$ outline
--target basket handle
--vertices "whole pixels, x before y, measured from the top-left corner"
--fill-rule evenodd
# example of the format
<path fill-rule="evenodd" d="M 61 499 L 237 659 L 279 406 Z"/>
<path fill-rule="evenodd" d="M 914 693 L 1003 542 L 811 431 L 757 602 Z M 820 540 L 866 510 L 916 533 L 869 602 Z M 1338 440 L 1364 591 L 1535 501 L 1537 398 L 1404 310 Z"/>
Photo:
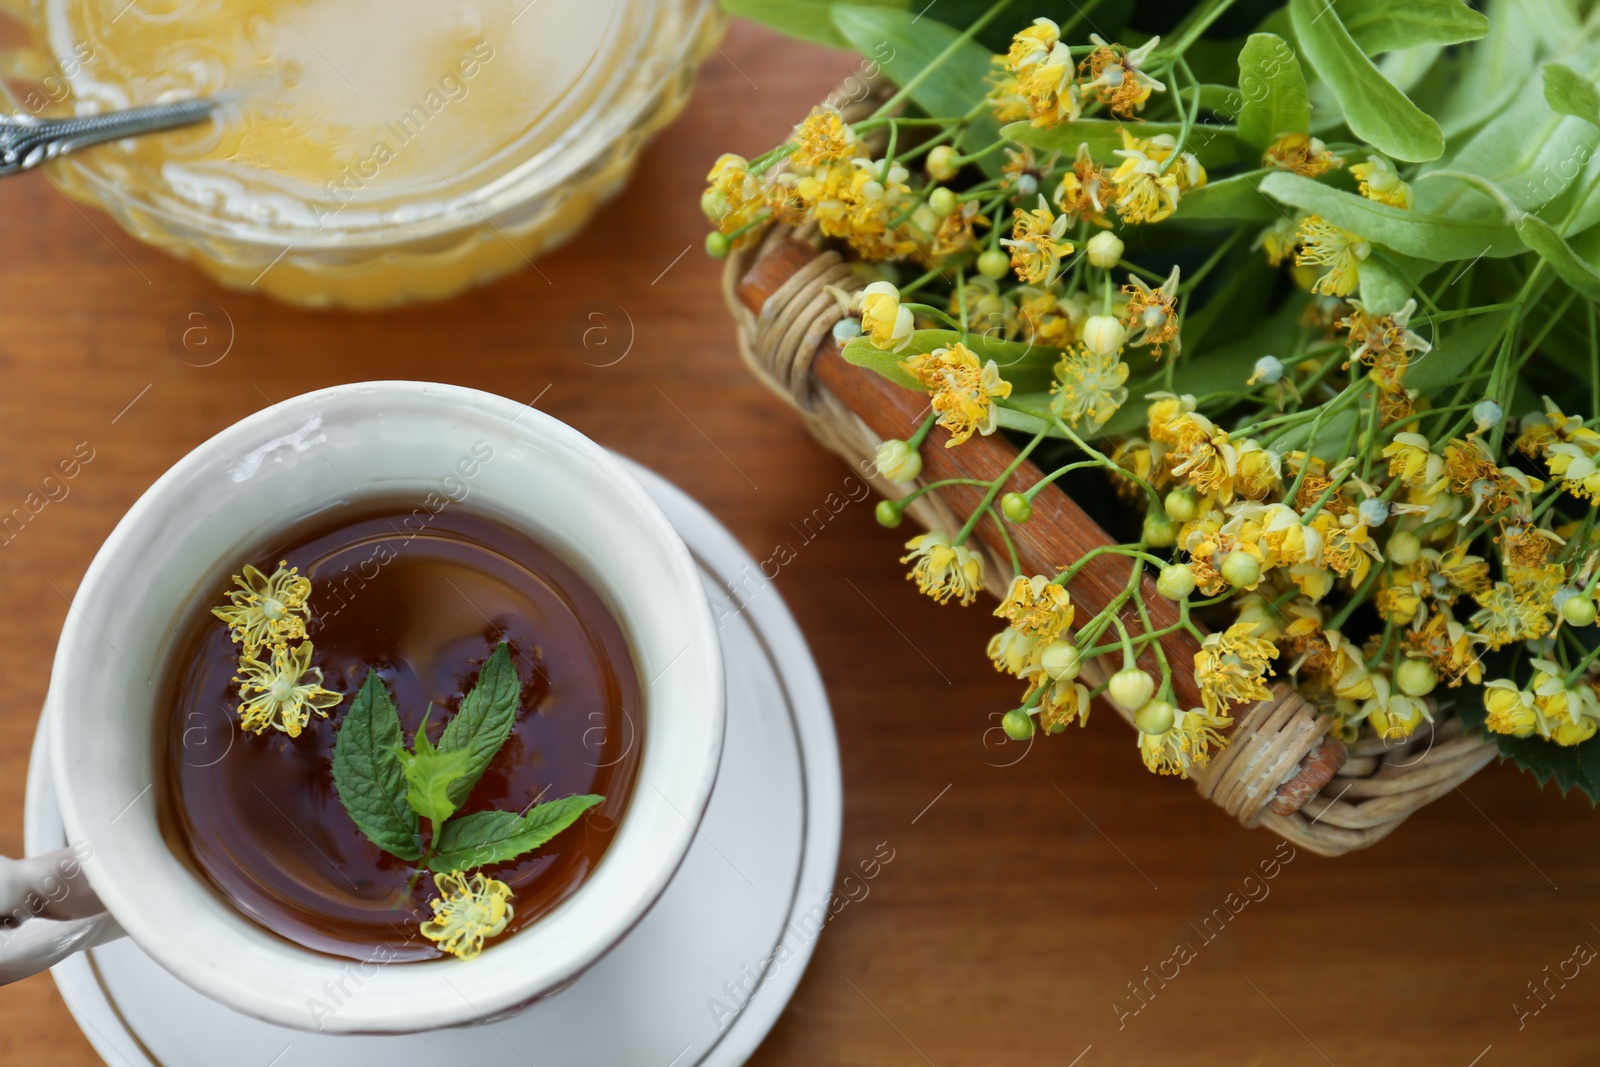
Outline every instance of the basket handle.
<path fill-rule="evenodd" d="M 927 406 L 916 394 L 844 359 L 830 334 L 819 345 L 810 366 L 816 383 L 835 395 L 881 439 L 907 437 L 921 422 Z M 1116 543 L 1054 482 L 1033 498 L 1033 515 L 1028 522 L 1012 527 L 1012 539 L 1025 572 L 1053 574 L 1093 549 Z M 959 478 L 993 481 L 1015 460 L 1015 448 L 1002 436 L 974 436 L 957 449 L 942 447 L 949 434 L 936 426 L 923 450 L 923 481 Z M 736 298 L 753 313 L 760 315 L 768 300 L 819 254 L 810 244 L 787 238 L 768 247 L 735 286 Z M 1344 746 L 1331 736 L 1306 756 L 1295 775 L 1281 785 L 1266 808 L 1283 816 L 1297 811 L 1331 779 L 1345 760 Z M 1075 601 L 1092 615 L 1104 609 L 1122 592 L 1137 561 L 1108 553 L 1091 560 L 1074 577 L 1070 586 Z M 1175 697 L 1186 707 L 1200 706 L 1202 700 L 1192 672 L 1187 669 L 1200 645 L 1189 632 L 1179 629 L 1156 638 L 1169 662 L 1179 665 L 1172 678 Z M 1175 626 L 1180 616 L 1175 604 L 1159 594 L 1148 573 L 1142 579 L 1143 598 L 1154 630 Z M 984 499 L 983 487 L 956 485 L 936 490 L 957 515 L 970 516 Z M 1008 558 L 1004 542 L 991 523 L 981 523 L 974 532 L 996 560 Z M 1025 491 L 1044 476 L 1032 462 L 1022 463 L 1003 489 Z M 1131 635 L 1146 632 L 1136 609 L 1125 607 L 1120 616 Z M 1155 652 L 1148 643 L 1140 653 L 1141 667 L 1158 674 Z"/>

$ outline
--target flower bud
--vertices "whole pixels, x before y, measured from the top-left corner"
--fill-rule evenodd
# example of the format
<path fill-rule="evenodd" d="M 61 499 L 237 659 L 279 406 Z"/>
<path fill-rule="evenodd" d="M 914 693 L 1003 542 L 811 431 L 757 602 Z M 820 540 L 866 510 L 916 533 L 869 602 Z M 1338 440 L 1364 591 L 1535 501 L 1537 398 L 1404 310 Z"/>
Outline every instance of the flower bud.
<path fill-rule="evenodd" d="M 1597 612 L 1594 600 L 1587 595 L 1577 594 L 1566 599 L 1560 606 L 1561 616 L 1569 624 L 1578 628 L 1594 624 Z"/>
<path fill-rule="evenodd" d="M 1414 532 L 1407 530 L 1398 530 L 1388 540 L 1384 553 L 1388 561 L 1398 566 L 1408 566 L 1420 557 L 1421 541 Z"/>
<path fill-rule="evenodd" d="M 954 192 L 945 187 L 940 187 L 932 191 L 928 198 L 928 205 L 936 215 L 942 218 L 946 218 L 956 213 L 960 205 Z"/>
<path fill-rule="evenodd" d="M 938 145 L 929 152 L 926 161 L 926 171 L 935 181 L 948 181 L 956 176 L 960 169 L 957 151 L 951 145 Z"/>
<path fill-rule="evenodd" d="M 1221 576 L 1232 586 L 1236 588 L 1253 586 L 1259 582 L 1261 574 L 1260 561 L 1252 554 L 1243 550 L 1235 550 L 1225 558 L 1220 569 Z"/>
<path fill-rule="evenodd" d="M 1115 355 L 1122 349 L 1127 337 L 1127 331 L 1120 320 L 1112 316 L 1096 315 L 1088 318 L 1083 327 L 1082 334 L 1083 343 L 1091 353 L 1103 357 Z"/>
<path fill-rule="evenodd" d="M 1082 663 L 1079 649 L 1068 640 L 1058 638 L 1050 643 L 1041 653 L 1040 664 L 1045 673 L 1053 680 L 1065 680 L 1070 681 L 1076 678 L 1081 671 Z"/>
<path fill-rule="evenodd" d="M 1388 519 L 1390 511 L 1388 503 L 1380 497 L 1370 497 L 1362 500 L 1358 508 L 1358 518 L 1363 525 L 1370 527 L 1379 527 Z"/>
<path fill-rule="evenodd" d="M 895 501 L 883 500 L 876 505 L 875 512 L 875 517 L 880 525 L 892 529 L 900 526 L 903 518 L 903 509 Z"/>
<path fill-rule="evenodd" d="M 1191 521 L 1198 513 L 1198 496 L 1192 488 L 1182 487 L 1168 493 L 1164 501 L 1164 508 L 1169 518 L 1179 523 Z"/>
<path fill-rule="evenodd" d="M 1125 249 L 1124 242 L 1110 231 L 1101 231 L 1087 241 L 1087 253 L 1089 261 L 1093 266 L 1104 269 L 1114 269 L 1120 262 Z"/>
<path fill-rule="evenodd" d="M 1038 180 L 1036 176 L 1030 173 L 1022 173 L 1016 179 L 1015 188 L 1018 199 L 1025 201 L 1031 201 L 1038 191 Z"/>
<path fill-rule="evenodd" d="M 1162 734 L 1171 729 L 1176 719 L 1176 710 L 1172 704 L 1163 700 L 1151 699 L 1138 708 L 1134 715 L 1134 723 L 1137 729 L 1146 734 Z"/>
<path fill-rule="evenodd" d="M 1010 492 L 1003 495 L 1001 499 L 1001 510 L 1005 517 L 1013 523 L 1024 523 L 1032 516 L 1031 502 L 1021 493 Z"/>
<path fill-rule="evenodd" d="M 1495 401 L 1491 399 L 1483 399 L 1472 406 L 1471 413 L 1477 428 L 1481 432 L 1499 424 L 1504 416 L 1501 406 Z"/>
<path fill-rule="evenodd" d="M 1185 564 L 1169 564 L 1161 569 L 1156 584 L 1157 590 L 1163 596 L 1173 600 L 1183 600 L 1195 589 L 1196 581 L 1192 568 Z"/>
<path fill-rule="evenodd" d="M 1143 524 L 1141 537 L 1146 545 L 1152 547 L 1169 547 L 1176 543 L 1177 526 L 1166 516 L 1153 509 L 1146 514 Z"/>
<path fill-rule="evenodd" d="M 1264 355 L 1258 359 L 1254 365 L 1252 375 L 1247 381 L 1247 385 L 1254 385 L 1259 383 L 1268 385 L 1277 384 L 1283 378 L 1284 368 L 1282 362 L 1277 357 L 1270 355 Z"/>
<path fill-rule="evenodd" d="M 989 249 L 979 256 L 977 262 L 977 269 L 982 276 L 992 279 L 997 280 L 1003 277 L 1009 269 L 1010 263 L 1009 257 L 999 249 Z"/>
<path fill-rule="evenodd" d="M 892 439 L 883 442 L 877 450 L 875 458 L 877 469 L 891 482 L 903 484 L 913 481 L 920 474 L 922 467 L 921 453 L 906 441 L 898 439 Z"/>
<path fill-rule="evenodd" d="M 1432 662 L 1426 659 L 1413 657 L 1403 660 L 1395 670 L 1395 683 L 1402 693 L 1415 697 L 1426 695 L 1434 689 L 1438 681 L 1437 672 Z"/>
<path fill-rule="evenodd" d="M 1136 667 L 1128 667 L 1115 673 L 1109 681 L 1107 692 L 1111 700 L 1119 706 L 1128 711 L 1135 711 L 1151 700 L 1155 690 L 1155 683 L 1148 673 Z"/>
<path fill-rule="evenodd" d="M 713 231 L 707 234 L 705 241 L 705 248 L 708 255 L 715 259 L 722 259 L 727 257 L 732 247 L 732 242 L 728 236 L 718 231 Z"/>
<path fill-rule="evenodd" d="M 1008 738 L 1017 741 L 1025 741 L 1033 736 L 1035 728 L 1034 720 L 1028 713 L 1020 709 L 1014 709 L 1005 713 L 1002 719 L 1002 727 Z"/>

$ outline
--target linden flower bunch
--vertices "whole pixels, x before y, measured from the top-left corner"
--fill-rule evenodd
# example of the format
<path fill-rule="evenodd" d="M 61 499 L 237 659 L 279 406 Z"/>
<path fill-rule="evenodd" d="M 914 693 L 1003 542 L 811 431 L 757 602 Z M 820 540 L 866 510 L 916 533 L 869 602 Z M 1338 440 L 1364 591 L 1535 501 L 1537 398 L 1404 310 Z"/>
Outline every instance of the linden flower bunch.
<path fill-rule="evenodd" d="M 1263 19 L 1228 0 L 1203 0 L 1169 25 L 1119 26 L 1112 6 L 1001 2 L 963 26 L 880 7 L 840 5 L 806 36 L 856 45 L 899 88 L 876 106 L 816 106 L 784 143 L 758 156 L 719 158 L 703 201 L 718 257 L 784 225 L 842 252 L 863 284 L 838 294 L 843 357 L 928 397 L 926 420 L 878 451 L 878 472 L 909 490 L 877 511 L 891 528 L 919 495 L 960 483 L 984 494 L 961 528 L 911 537 L 903 560 L 916 587 L 940 602 L 974 603 L 996 558 L 1012 570 L 988 658 L 1023 685 L 1004 728 L 1016 740 L 1083 722 L 1102 693 L 1134 721 L 1141 758 L 1152 771 L 1186 776 L 1212 759 L 1237 714 L 1287 683 L 1331 715 L 1342 738 L 1404 742 L 1451 706 L 1537 776 L 1593 791 L 1600 780 L 1600 634 L 1595 626 L 1600 569 L 1600 175 L 1595 19 L 1568 34 L 1543 33 L 1508 2 L 1419 8 L 1293 0 Z M 1107 477 L 1118 493 L 1097 518 L 1127 539 L 1037 573 L 1023 566 L 1012 533 L 1032 518 L 1035 495 L 1057 482 L 1091 506 Z M 1016 445 L 1014 462 L 997 478 L 920 482 L 925 448 L 957 449 L 1001 431 Z M 1128 586 L 1101 611 L 1082 611 L 1071 590 L 1081 567 L 1102 554 L 1130 560 Z M 1191 662 L 1169 663 L 1158 638 L 1186 628 L 1200 646 Z M 1146 576 L 1176 608 L 1177 623 L 1157 631 L 1143 592 Z M 1187 708 L 1174 695 L 1175 672 L 1193 677 L 1200 705 Z M 1012 481 L 1025 459 L 1045 473 L 1029 488 Z M 1531 62 L 1507 73 L 1501 43 Z"/>

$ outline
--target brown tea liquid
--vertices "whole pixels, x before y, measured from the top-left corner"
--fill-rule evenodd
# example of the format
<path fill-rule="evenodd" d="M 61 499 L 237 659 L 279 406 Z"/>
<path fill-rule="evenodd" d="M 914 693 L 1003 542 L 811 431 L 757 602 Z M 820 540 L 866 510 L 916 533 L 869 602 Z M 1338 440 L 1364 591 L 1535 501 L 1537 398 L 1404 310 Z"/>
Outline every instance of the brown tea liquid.
<path fill-rule="evenodd" d="M 350 819 L 335 791 L 330 764 L 336 733 L 370 665 L 377 668 L 396 703 L 408 747 L 431 701 L 428 735 L 435 744 L 498 641 L 507 640 L 522 686 L 521 706 L 512 733 L 460 810 L 465 813 L 491 809 L 522 811 L 533 802 L 589 792 L 606 797 L 574 825 L 531 854 L 484 870 L 514 889 L 514 915 L 508 933 L 535 921 L 573 893 L 602 858 L 630 801 L 642 747 L 643 699 L 624 633 L 602 600 L 580 575 L 550 551 L 493 520 L 454 504 L 420 522 L 407 504 L 385 509 L 342 509 L 322 514 L 247 560 L 269 574 L 282 559 L 311 579 L 313 665 L 322 668 L 325 687 L 347 695 L 325 720 L 314 716 L 298 739 L 273 730 L 254 736 L 239 729 L 235 675 L 239 648 L 210 613 L 191 620 L 166 683 L 171 728 L 157 740 L 163 830 L 176 852 L 247 916 L 294 943 L 335 955 L 368 959 L 380 945 L 409 961 L 442 955 L 417 929 L 435 893 L 431 877 L 371 844 Z"/>

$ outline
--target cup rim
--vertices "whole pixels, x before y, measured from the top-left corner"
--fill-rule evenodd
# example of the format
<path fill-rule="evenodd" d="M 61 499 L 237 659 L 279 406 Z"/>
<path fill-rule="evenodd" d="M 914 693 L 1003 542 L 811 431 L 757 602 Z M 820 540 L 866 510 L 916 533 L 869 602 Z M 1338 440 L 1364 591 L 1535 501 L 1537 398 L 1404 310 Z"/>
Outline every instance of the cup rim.
<path fill-rule="evenodd" d="M 540 447 L 539 460 L 566 464 L 569 474 L 591 477 L 635 545 L 649 545 L 664 562 L 664 579 L 677 595 L 673 604 L 634 606 L 606 596 L 634 643 L 637 621 L 653 616 L 689 642 L 654 680 L 639 648 L 632 648 L 645 699 L 646 739 L 634 791 L 621 828 L 594 872 L 553 911 L 490 947 L 469 965 L 449 959 L 375 968 L 371 995 L 351 998 L 313 1028 L 306 992 L 361 965 L 294 944 L 249 920 L 170 851 L 131 846 L 98 848 L 83 865 L 92 888 L 129 936 L 165 969 L 205 994 L 237 1010 L 283 1026 L 327 1032 L 402 1033 L 470 1023 L 509 1013 L 564 985 L 604 955 L 636 925 L 668 885 L 692 843 L 717 775 L 725 723 L 723 666 L 714 620 L 690 552 L 659 506 L 614 456 L 573 428 L 527 405 L 487 392 L 430 382 L 382 381 L 340 385 L 296 396 L 247 416 L 193 448 L 143 493 L 109 535 L 84 574 L 63 627 L 46 702 L 52 770 L 68 840 L 107 836 L 106 813 L 80 804 L 79 789 L 91 797 L 90 768 L 74 758 L 81 741 L 71 729 L 77 718 L 65 711 L 84 655 L 106 639 L 94 625 L 108 573 L 160 525 L 179 494 L 195 495 L 195 480 L 282 432 L 283 420 L 329 413 L 371 419 L 476 419 L 475 428 L 500 430 L 507 444 L 523 441 Z M 174 937 L 174 920 L 162 916 L 163 883 L 192 902 L 195 885 L 213 904 L 183 921 L 205 929 L 206 939 Z M 143 740 L 105 731 L 111 753 Z M 678 749 L 651 748 L 668 721 Z M 174 883 L 174 865 L 193 883 Z M 151 726 L 160 730 L 160 707 L 152 709 Z"/>

